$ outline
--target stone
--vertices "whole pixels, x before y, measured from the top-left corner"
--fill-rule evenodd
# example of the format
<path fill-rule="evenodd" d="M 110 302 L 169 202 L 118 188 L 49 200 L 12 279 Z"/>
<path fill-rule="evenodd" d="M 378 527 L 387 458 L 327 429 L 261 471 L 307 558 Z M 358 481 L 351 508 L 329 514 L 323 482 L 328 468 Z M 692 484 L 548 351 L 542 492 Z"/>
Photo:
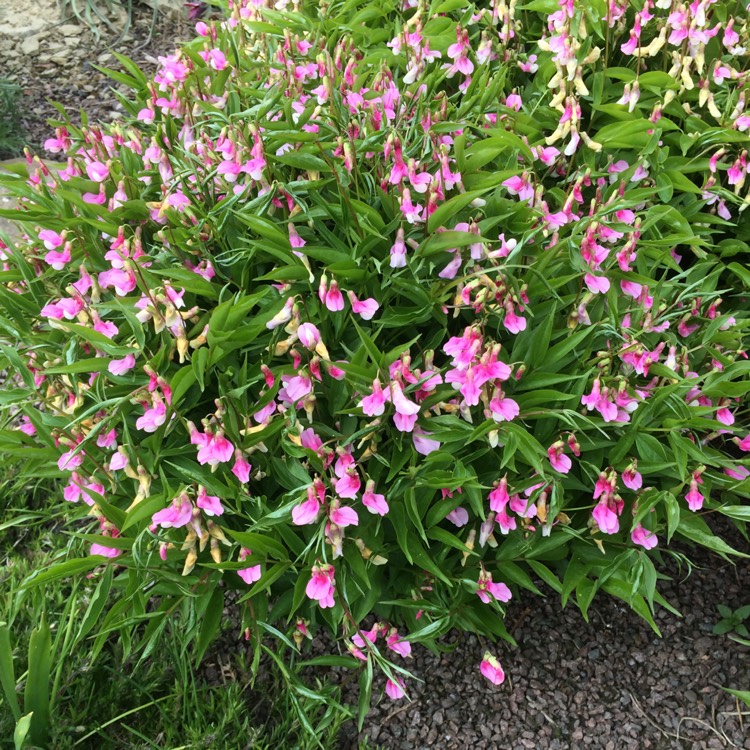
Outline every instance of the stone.
<path fill-rule="evenodd" d="M 21 52 L 23 55 L 30 56 L 35 56 L 39 51 L 40 46 L 38 34 L 33 36 L 30 36 L 24 39 L 20 46 Z"/>
<path fill-rule="evenodd" d="M 147 6 L 152 8 L 156 7 L 160 13 L 165 11 L 171 14 L 178 15 L 183 15 L 184 11 L 184 4 L 183 0 L 142 0 Z"/>
<path fill-rule="evenodd" d="M 81 26 L 74 24 L 64 24 L 56 30 L 61 34 L 67 37 L 79 35 L 83 33 L 83 29 Z"/>

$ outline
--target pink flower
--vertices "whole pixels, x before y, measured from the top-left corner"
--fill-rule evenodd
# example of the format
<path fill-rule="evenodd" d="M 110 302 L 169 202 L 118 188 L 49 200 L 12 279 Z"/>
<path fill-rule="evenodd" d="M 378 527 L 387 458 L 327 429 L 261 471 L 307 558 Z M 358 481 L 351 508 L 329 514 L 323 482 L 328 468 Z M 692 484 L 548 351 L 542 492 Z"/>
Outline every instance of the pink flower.
<path fill-rule="evenodd" d="M 48 250 L 54 250 L 63 245 L 64 241 L 63 237 L 58 233 L 48 229 L 44 229 L 39 232 L 38 237 L 44 244 L 45 248 Z"/>
<path fill-rule="evenodd" d="M 98 555 L 110 558 L 115 558 L 122 554 L 122 550 L 110 547 L 97 543 L 92 543 L 90 550 L 90 555 Z"/>
<path fill-rule="evenodd" d="M 392 700 L 397 700 L 405 696 L 405 684 L 400 678 L 396 676 L 394 681 L 388 678 L 385 689 L 387 694 Z"/>
<path fill-rule="evenodd" d="M 508 515 L 507 511 L 503 509 L 497 513 L 495 519 L 503 535 L 507 535 L 510 531 L 515 530 L 517 525 L 515 518 Z"/>
<path fill-rule="evenodd" d="M 312 390 L 312 381 L 308 376 L 304 375 L 291 376 L 282 374 L 281 379 L 284 386 L 284 392 L 288 400 L 295 404 L 306 397 Z"/>
<path fill-rule="evenodd" d="M 73 472 L 69 483 L 64 489 L 63 495 L 65 500 L 71 502 L 78 502 L 81 498 L 88 506 L 93 506 L 97 500 L 90 495 L 90 493 L 104 498 L 105 490 L 104 486 L 97 482 L 93 481 L 86 482 L 75 472 Z"/>
<path fill-rule="evenodd" d="M 173 500 L 171 505 L 165 509 L 152 515 L 152 523 L 163 528 L 179 528 L 189 524 L 192 518 L 193 507 L 186 493 L 182 493 L 181 495 Z"/>
<path fill-rule="evenodd" d="M 496 397 L 491 400 L 489 405 L 492 417 L 496 422 L 510 421 L 516 418 L 520 412 L 520 408 L 515 401 L 505 396 Z"/>
<path fill-rule="evenodd" d="M 515 314 L 515 309 L 512 303 L 507 303 L 505 307 L 506 313 L 503 322 L 503 324 L 508 331 L 514 334 L 517 334 L 526 329 L 526 319 L 523 317 Z"/>
<path fill-rule="evenodd" d="M 129 459 L 123 447 L 118 447 L 117 451 L 112 456 L 109 463 L 109 467 L 110 471 L 116 471 L 124 468 L 129 464 Z"/>
<path fill-rule="evenodd" d="M 525 492 L 526 498 L 516 495 L 511 498 L 509 504 L 510 509 L 522 517 L 527 518 L 533 518 L 537 512 L 536 504 L 527 500 L 531 493 L 537 487 L 530 487 Z"/>
<path fill-rule="evenodd" d="M 426 433 L 417 425 L 415 425 L 412 435 L 413 443 L 416 451 L 422 455 L 428 455 L 433 452 L 439 450 L 441 443 L 438 441 L 430 438 L 430 433 Z"/>
<path fill-rule="evenodd" d="M 499 582 L 497 583 L 492 581 L 492 575 L 484 570 L 479 575 L 477 594 L 481 601 L 485 603 L 490 603 L 492 597 L 498 601 L 503 602 L 508 602 L 512 597 L 511 592 L 505 583 Z"/>
<path fill-rule="evenodd" d="M 89 179 L 99 183 L 107 179 L 109 175 L 109 170 L 106 165 L 98 161 L 94 161 L 86 165 L 86 171 Z"/>
<path fill-rule="evenodd" d="M 318 329 L 313 323 L 305 322 L 300 325 L 296 333 L 301 343 L 309 350 L 314 350 L 320 341 L 320 333 Z"/>
<path fill-rule="evenodd" d="M 238 449 L 235 452 L 235 462 L 231 470 L 231 471 L 237 478 L 240 482 L 245 483 L 249 482 L 250 473 L 252 466 L 247 461 L 242 453 Z"/>
<path fill-rule="evenodd" d="M 220 500 L 218 497 L 208 495 L 205 487 L 200 484 L 196 502 L 197 507 L 202 509 L 208 516 L 219 516 L 223 514 L 224 510 Z"/>
<path fill-rule="evenodd" d="M 344 301 L 343 296 L 339 288 L 335 278 L 332 282 L 325 295 L 325 304 L 328 310 L 334 312 L 344 310 Z"/>
<path fill-rule="evenodd" d="M 364 300 L 359 300 L 353 291 L 349 291 L 348 294 L 353 312 L 361 316 L 365 320 L 371 320 L 379 308 L 379 305 L 377 301 L 371 298 Z"/>
<path fill-rule="evenodd" d="M 633 543 L 643 546 L 646 549 L 651 549 L 658 545 L 658 539 L 656 534 L 647 530 L 639 524 L 633 528 L 631 535 L 631 539 Z"/>
<path fill-rule="evenodd" d="M 741 482 L 747 479 L 750 475 L 750 470 L 746 467 L 739 465 L 734 466 L 736 467 L 725 467 L 723 471 L 728 476 Z"/>
<path fill-rule="evenodd" d="M 391 400 L 395 408 L 396 412 L 394 419 L 397 429 L 403 432 L 412 432 L 420 409 L 419 405 L 412 402 L 404 395 L 402 387 L 398 381 L 394 381 L 390 385 Z"/>
<path fill-rule="evenodd" d="M 82 450 L 75 453 L 75 449 L 71 449 L 63 454 L 58 461 L 58 467 L 60 471 L 73 471 L 81 466 L 84 460 L 85 454 Z"/>
<path fill-rule="evenodd" d="M 522 107 L 523 102 L 521 96 L 516 93 L 512 93 L 506 97 L 505 106 L 518 112 Z"/>
<path fill-rule="evenodd" d="M 456 527 L 461 527 L 467 524 L 469 520 L 469 516 L 468 512 L 465 508 L 458 506 L 446 515 L 446 519 L 450 520 Z"/>
<path fill-rule="evenodd" d="M 594 294 L 603 294 L 609 291 L 610 283 L 607 277 L 601 276 L 596 276 L 587 272 L 584 278 L 586 284 L 589 290 Z"/>
<path fill-rule="evenodd" d="M 46 253 L 44 259 L 46 263 L 56 270 L 63 270 L 66 264 L 70 262 L 72 258 L 70 244 L 67 243 L 62 251 L 51 250 Z"/>
<path fill-rule="evenodd" d="M 72 321 L 84 307 L 84 303 L 79 297 L 74 298 L 62 298 L 56 303 L 50 303 L 44 306 L 40 311 L 42 316 L 61 320 L 64 318 Z"/>
<path fill-rule="evenodd" d="M 716 419 L 723 424 L 729 426 L 733 424 L 735 420 L 734 416 L 730 410 L 725 406 L 718 409 L 716 413 Z"/>
<path fill-rule="evenodd" d="M 207 464 L 211 466 L 215 466 L 223 462 L 227 462 L 232 459 L 234 452 L 234 447 L 230 441 L 226 439 L 220 431 L 213 435 L 207 434 L 201 436 L 206 439 L 197 444 L 201 446 L 198 451 L 197 458 L 199 464 Z"/>
<path fill-rule="evenodd" d="M 749 433 L 746 437 L 739 442 L 739 448 L 744 451 L 750 451 L 750 435 Z"/>
<path fill-rule="evenodd" d="M 95 311 L 92 311 L 92 317 L 94 321 L 94 330 L 111 339 L 118 333 L 118 328 L 114 323 L 107 321 L 103 321 Z"/>
<path fill-rule="evenodd" d="M 161 399 L 157 399 L 150 409 L 145 411 L 143 415 L 136 420 L 136 428 L 150 433 L 155 432 L 159 427 L 165 423 L 167 410 L 166 405 Z"/>
<path fill-rule="evenodd" d="M 410 192 L 407 188 L 404 188 L 400 203 L 400 207 L 405 219 L 408 223 L 413 224 L 422 220 L 423 206 L 412 203 Z"/>
<path fill-rule="evenodd" d="M 695 479 L 691 479 L 689 490 L 685 496 L 685 500 L 687 501 L 689 509 L 693 511 L 701 510 L 705 498 L 698 489 L 698 481 Z"/>
<path fill-rule="evenodd" d="M 551 166 L 560 154 L 559 150 L 554 147 L 535 146 L 531 149 L 535 159 L 539 160 L 547 166 Z"/>
<path fill-rule="evenodd" d="M 517 195 L 519 199 L 523 201 L 532 199 L 534 196 L 534 190 L 533 186 L 529 181 L 528 174 L 524 173 L 524 176 L 514 176 L 507 179 L 501 183 L 508 191 L 512 195 Z"/>
<path fill-rule="evenodd" d="M 608 534 L 616 534 L 619 530 L 619 518 L 617 513 L 610 507 L 609 502 L 599 502 L 595 507 L 592 513 L 594 519 L 602 532 Z"/>
<path fill-rule="evenodd" d="M 558 441 L 548 448 L 548 457 L 553 468 L 560 473 L 567 474 L 572 467 L 572 462 L 570 458 L 564 454 L 564 444 L 562 441 Z"/>
<path fill-rule="evenodd" d="M 351 499 L 356 497 L 361 487 L 361 481 L 355 468 L 349 468 L 335 483 L 335 488 L 336 494 L 343 498 Z"/>
<path fill-rule="evenodd" d="M 369 631 L 361 630 L 352 637 L 352 641 L 357 647 L 361 649 L 365 647 L 367 640 L 371 643 L 375 643 L 380 632 L 380 627 L 378 623 L 375 623 Z"/>
<path fill-rule="evenodd" d="M 404 232 L 403 228 L 399 228 L 397 232 L 397 237 L 395 242 L 390 251 L 390 259 L 389 263 L 391 268 L 398 268 L 406 266 L 406 247 L 404 239 Z"/>
<path fill-rule="evenodd" d="M 307 525 L 313 523 L 317 520 L 321 505 L 320 501 L 316 495 L 312 486 L 307 489 L 307 499 L 292 509 L 292 520 L 295 525 Z"/>
<path fill-rule="evenodd" d="M 367 508 L 370 513 L 377 514 L 384 517 L 389 511 L 389 507 L 384 495 L 374 492 L 374 480 L 368 480 L 362 499 L 363 505 Z"/>
<path fill-rule="evenodd" d="M 258 581 L 261 577 L 261 565 L 257 563 L 257 565 L 242 569 L 237 570 L 237 574 L 241 577 L 244 582 L 249 585 Z"/>
<path fill-rule="evenodd" d="M 334 606 L 334 598 L 335 588 L 334 584 L 335 570 L 333 566 L 329 564 L 322 565 L 314 565 L 312 569 L 312 576 L 306 587 L 306 595 L 312 600 L 318 601 L 320 608 L 329 608 Z"/>
<path fill-rule="evenodd" d="M 480 668 L 482 675 L 495 685 L 499 685 L 504 682 L 505 676 L 499 661 L 492 655 L 488 652 L 485 652 Z"/>
<path fill-rule="evenodd" d="M 384 403 L 391 400 L 388 391 L 383 391 L 379 379 L 376 378 L 373 382 L 372 391 L 370 395 L 365 397 L 359 402 L 359 406 L 367 416 L 381 416 L 384 412 Z"/>
<path fill-rule="evenodd" d="M 496 487 L 489 493 L 490 509 L 494 512 L 500 512 L 504 511 L 510 499 L 510 498 L 507 488 L 507 478 L 503 477 L 498 483 Z"/>
<path fill-rule="evenodd" d="M 408 640 L 403 640 L 395 629 L 393 629 L 386 639 L 387 647 L 391 650 L 405 658 L 410 657 L 412 649 L 411 644 Z"/>
<path fill-rule="evenodd" d="M 289 239 L 290 243 L 293 248 L 299 248 L 304 247 L 306 243 L 304 239 L 299 235 L 296 229 L 292 223 L 288 224 Z"/>
<path fill-rule="evenodd" d="M 622 480 L 626 487 L 634 491 L 639 490 L 642 486 L 642 475 L 637 470 L 633 464 L 631 464 L 621 473 Z"/>
<path fill-rule="evenodd" d="M 359 520 L 356 512 L 353 508 L 345 506 L 341 507 L 338 500 L 334 499 L 330 505 L 329 520 L 338 527 L 344 528 L 348 526 L 354 526 L 358 525 Z"/>
<path fill-rule="evenodd" d="M 136 361 L 134 354 L 128 354 L 124 358 L 120 359 L 111 360 L 108 365 L 108 370 L 111 374 L 120 376 L 125 374 L 135 367 Z"/>

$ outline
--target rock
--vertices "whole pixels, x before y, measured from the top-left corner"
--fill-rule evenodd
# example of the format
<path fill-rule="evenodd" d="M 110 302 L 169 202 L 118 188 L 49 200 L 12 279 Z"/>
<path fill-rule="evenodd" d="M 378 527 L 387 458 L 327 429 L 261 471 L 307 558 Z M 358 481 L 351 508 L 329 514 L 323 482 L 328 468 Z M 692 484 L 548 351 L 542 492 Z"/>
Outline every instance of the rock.
<path fill-rule="evenodd" d="M 164 11 L 174 15 L 182 15 L 184 12 L 184 5 L 183 0 L 143 0 L 144 4 L 152 8 L 156 7 L 160 13 Z"/>
<path fill-rule="evenodd" d="M 84 30 L 81 26 L 74 24 L 65 24 L 59 27 L 58 27 L 57 31 L 64 36 L 68 37 L 72 36 L 81 35 Z"/>
<path fill-rule="evenodd" d="M 65 38 L 65 45 L 68 47 L 77 47 L 81 41 L 81 37 L 75 37 L 71 36 Z"/>
<path fill-rule="evenodd" d="M 39 35 L 31 36 L 24 39 L 20 46 L 21 52 L 23 55 L 30 56 L 34 56 L 38 53 L 40 45 L 39 42 Z"/>

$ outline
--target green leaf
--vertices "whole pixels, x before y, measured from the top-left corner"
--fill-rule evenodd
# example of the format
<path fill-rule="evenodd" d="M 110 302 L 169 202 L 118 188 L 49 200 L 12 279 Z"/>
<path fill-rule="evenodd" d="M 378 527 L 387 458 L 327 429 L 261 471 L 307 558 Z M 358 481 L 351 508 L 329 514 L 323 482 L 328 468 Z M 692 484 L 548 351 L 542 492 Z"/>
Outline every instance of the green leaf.
<path fill-rule="evenodd" d="M 195 373 L 195 378 L 202 392 L 205 388 L 204 378 L 208 364 L 209 358 L 209 349 L 203 346 L 195 351 L 192 356 L 192 367 Z"/>
<path fill-rule="evenodd" d="M 30 712 L 16 721 L 13 737 L 15 750 L 22 750 L 26 742 L 33 718 L 33 712 Z"/>
<path fill-rule="evenodd" d="M 200 630 L 196 645 L 196 668 L 199 666 L 207 649 L 219 633 L 224 606 L 224 590 L 217 585 L 212 593 L 206 609 L 204 613 Z"/>
<path fill-rule="evenodd" d="M 730 555 L 746 558 L 750 558 L 748 554 L 735 550 L 722 539 L 714 535 L 704 520 L 693 512 L 685 508 L 680 508 L 680 519 L 677 533 L 687 539 L 711 550 L 728 560 Z"/>
<path fill-rule="evenodd" d="M 372 659 L 368 659 L 365 667 L 362 671 L 359 682 L 358 717 L 358 731 L 362 731 L 365 719 L 370 709 L 373 675 L 373 668 Z"/>
<path fill-rule="evenodd" d="M 89 633 L 97 621 L 107 602 L 111 588 L 113 579 L 113 567 L 108 565 L 92 596 L 82 621 L 76 637 L 76 643 L 80 643 Z"/>
<path fill-rule="evenodd" d="M 667 516 L 667 542 L 671 541 L 673 535 L 678 528 L 680 523 L 681 513 L 680 505 L 675 497 L 672 493 L 666 492 L 663 497 Z"/>
<path fill-rule="evenodd" d="M 734 506 L 724 506 L 717 509 L 722 514 L 741 521 L 750 522 L 750 506 L 732 505 Z"/>
<path fill-rule="evenodd" d="M 561 593 L 562 608 L 566 606 L 570 594 L 578 587 L 582 580 L 586 578 L 589 571 L 592 567 L 590 563 L 584 561 L 579 557 L 574 555 L 567 567 L 563 579 Z"/>
<path fill-rule="evenodd" d="M 47 742 L 49 734 L 50 682 L 50 672 L 52 656 L 52 643 L 50 629 L 46 620 L 43 616 L 39 626 L 32 631 L 29 645 L 28 668 L 28 673 L 24 695 L 24 708 L 33 714 L 29 733 L 31 741 L 36 745 L 45 746 Z"/>
<path fill-rule="evenodd" d="M 13 657 L 12 648 L 10 640 L 10 630 L 8 626 L 5 622 L 0 622 L 0 686 L 2 687 L 6 702 L 9 706 L 16 722 L 21 718 L 21 712 L 16 694 L 16 681 L 13 663 Z"/>
<path fill-rule="evenodd" d="M 288 560 L 288 553 L 284 546 L 271 537 L 253 532 L 243 532 L 226 529 L 227 533 L 238 542 L 252 551 L 262 554 L 271 554 L 280 560 Z"/>
<path fill-rule="evenodd" d="M 563 587 L 561 582 L 547 566 L 536 560 L 525 560 L 532 569 L 536 575 L 555 591 L 559 594 L 562 594 Z"/>
<path fill-rule="evenodd" d="M 98 555 L 92 555 L 84 558 L 80 558 L 56 564 L 45 570 L 35 572 L 23 582 L 23 588 L 27 589 L 31 589 L 58 579 L 65 578 L 89 571 L 98 566 L 109 561 L 109 559 Z"/>
<path fill-rule="evenodd" d="M 445 226 L 449 222 L 454 224 L 459 221 L 459 213 L 473 201 L 478 198 L 487 191 L 483 189 L 471 191 L 454 196 L 440 205 L 428 219 L 428 232 L 433 233 L 440 227 Z"/>

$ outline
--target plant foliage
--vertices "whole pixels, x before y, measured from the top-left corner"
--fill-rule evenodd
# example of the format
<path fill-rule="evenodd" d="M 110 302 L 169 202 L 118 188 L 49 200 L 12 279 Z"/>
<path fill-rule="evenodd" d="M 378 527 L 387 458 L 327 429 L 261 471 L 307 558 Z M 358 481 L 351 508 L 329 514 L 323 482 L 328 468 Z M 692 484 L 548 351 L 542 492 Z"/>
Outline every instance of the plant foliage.
<path fill-rule="evenodd" d="M 186 611 L 185 637 L 200 658 L 221 630 L 226 591 L 240 588 L 243 622 L 260 658 L 264 637 L 277 639 L 272 658 L 298 665 L 300 644 L 318 625 L 327 624 L 349 653 L 324 658 L 362 668 L 360 720 L 366 711 L 376 668 L 386 672 L 390 697 L 401 697 L 411 643 L 429 644 L 453 627 L 511 641 L 502 620 L 504 602 L 549 587 L 584 613 L 600 589 L 627 602 L 656 629 L 657 559 L 673 540 L 701 544 L 724 556 L 736 553 L 705 520 L 720 512 L 743 530 L 748 518 L 748 226 L 745 182 L 750 115 L 744 114 L 748 29 L 740 3 L 699 1 L 668 12 L 663 2 L 504 2 L 348 2 L 232 3 L 226 20 L 197 24 L 198 38 L 165 58 L 151 81 L 126 57 L 111 77 L 133 89 L 129 120 L 108 126 L 61 124 L 46 148 L 67 154 L 67 167 L 55 174 L 32 160 L 30 174 L 3 180 L 20 201 L 25 240 L 5 247 L 0 298 L 3 364 L 14 385 L 1 396 L 6 416 L 0 451 L 23 461 L 26 475 L 65 478 L 72 531 L 92 543 L 92 555 L 37 572 L 28 585 L 105 569 L 118 599 L 101 620 L 93 651 L 118 627 L 131 630 L 126 645 L 150 654 L 172 613 Z M 498 660 L 488 652 L 480 670 L 494 684 L 504 679 Z M 89 514 L 85 533 L 73 520 Z"/>

